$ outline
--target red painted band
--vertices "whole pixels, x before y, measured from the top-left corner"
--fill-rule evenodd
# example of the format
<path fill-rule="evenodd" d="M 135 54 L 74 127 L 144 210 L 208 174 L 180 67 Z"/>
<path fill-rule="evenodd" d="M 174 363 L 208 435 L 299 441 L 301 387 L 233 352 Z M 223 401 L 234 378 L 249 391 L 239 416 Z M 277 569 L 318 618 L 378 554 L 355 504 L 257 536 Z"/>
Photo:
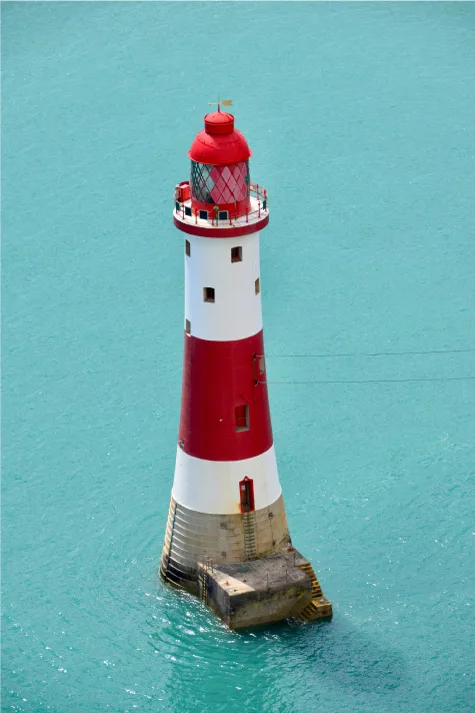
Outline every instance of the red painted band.
<path fill-rule="evenodd" d="M 177 217 L 174 212 L 173 218 L 175 226 L 183 232 L 193 235 L 210 238 L 228 238 L 255 233 L 263 229 L 269 223 L 269 212 L 258 221 L 240 226 L 230 226 L 226 228 L 218 227 L 203 227 L 193 223 L 188 223 Z"/>
<path fill-rule="evenodd" d="M 232 203 L 226 203 L 220 202 L 215 204 L 200 202 L 191 194 L 192 214 L 198 214 L 200 210 L 206 210 L 211 216 L 215 216 L 216 211 L 213 209 L 216 205 L 219 209 L 219 211 L 227 211 L 230 218 L 234 218 L 244 216 L 251 211 L 251 204 L 249 196 L 241 200 L 237 200 Z M 221 222 L 229 225 L 229 219 L 225 219 L 219 222 Z"/>
<path fill-rule="evenodd" d="M 264 354 L 263 331 L 242 340 L 221 342 L 204 340 L 185 334 L 184 362 L 179 442 L 185 453 L 198 458 L 215 461 L 234 461 L 255 457 L 265 452 L 272 446 L 273 440 L 268 399 L 267 385 L 263 382 L 266 378 L 265 373 L 259 373 L 264 363 L 252 357 Z M 248 429 L 243 431 L 242 422 L 238 419 L 238 431 L 235 407 L 248 406 Z"/>

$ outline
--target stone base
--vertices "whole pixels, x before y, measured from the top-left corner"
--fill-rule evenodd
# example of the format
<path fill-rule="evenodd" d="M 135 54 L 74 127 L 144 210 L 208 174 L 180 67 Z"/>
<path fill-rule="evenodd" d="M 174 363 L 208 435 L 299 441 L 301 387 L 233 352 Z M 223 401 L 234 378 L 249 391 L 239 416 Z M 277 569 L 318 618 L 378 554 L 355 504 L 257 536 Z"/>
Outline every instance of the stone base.
<path fill-rule="evenodd" d="M 332 617 L 331 603 L 325 598 L 311 564 L 290 545 L 290 539 L 282 496 L 275 502 L 268 507 L 246 513 L 214 515 L 192 511 L 179 504 L 172 497 L 160 567 L 160 575 L 167 583 L 201 597 L 231 628 L 249 627 L 290 618 L 308 621 Z"/>
<path fill-rule="evenodd" d="M 215 565 L 211 567 L 204 563 L 199 564 L 199 578 L 201 599 L 232 629 L 246 628 L 283 620 L 289 618 L 296 618 L 307 621 L 331 617 L 331 603 L 322 596 L 320 603 L 313 600 L 313 585 L 311 577 L 302 568 L 302 563 L 309 564 L 299 553 L 291 549 L 285 549 L 275 555 L 251 561 Z"/>
<path fill-rule="evenodd" d="M 160 573 L 163 579 L 171 584 L 196 594 L 198 590 L 198 562 L 218 564 L 246 561 L 274 555 L 287 545 L 290 540 L 283 499 L 280 495 L 277 500 L 267 507 L 249 513 L 221 514 L 209 514 L 189 510 L 171 498 L 168 520 L 160 567 Z"/>

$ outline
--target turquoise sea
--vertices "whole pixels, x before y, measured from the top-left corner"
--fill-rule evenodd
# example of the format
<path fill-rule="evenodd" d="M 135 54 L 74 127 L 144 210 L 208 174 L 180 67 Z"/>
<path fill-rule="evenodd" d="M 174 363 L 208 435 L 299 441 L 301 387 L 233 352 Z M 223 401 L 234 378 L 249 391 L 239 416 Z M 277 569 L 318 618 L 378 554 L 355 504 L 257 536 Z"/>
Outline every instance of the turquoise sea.
<path fill-rule="evenodd" d="M 474 713 L 474 672 L 475 276 L 474 238 L 475 134 L 475 3 L 225 3 L 3 2 L 2 9 L 3 461 L 3 710 L 25 713 L 162 713 Z M 171 224 L 174 185 L 189 175 L 186 153 L 208 107 L 219 96 L 233 99 L 236 122 L 253 148 L 251 177 L 269 190 L 272 222 L 262 235 L 262 288 L 272 416 L 280 473 L 294 544 L 312 560 L 334 609 L 333 622 L 319 625 L 284 624 L 241 633 L 230 632 L 193 598 L 173 592 L 156 579 L 172 481 L 179 414 L 183 331 L 183 237 Z"/>

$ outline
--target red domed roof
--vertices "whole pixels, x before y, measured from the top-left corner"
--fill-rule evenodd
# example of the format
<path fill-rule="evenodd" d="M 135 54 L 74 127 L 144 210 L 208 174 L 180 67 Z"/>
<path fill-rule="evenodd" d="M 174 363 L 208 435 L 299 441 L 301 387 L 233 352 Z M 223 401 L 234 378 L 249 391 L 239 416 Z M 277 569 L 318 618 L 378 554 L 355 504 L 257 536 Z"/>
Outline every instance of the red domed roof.
<path fill-rule="evenodd" d="M 217 111 L 204 116 L 205 128 L 195 138 L 188 154 L 193 161 L 203 164 L 214 165 L 223 165 L 236 163 L 247 160 L 252 154 L 242 133 L 234 128 L 234 116 L 226 112 Z"/>
<path fill-rule="evenodd" d="M 205 129 L 208 134 L 223 134 L 232 133 L 234 129 L 234 117 L 231 113 L 223 112 L 218 111 L 208 114 L 204 117 Z"/>

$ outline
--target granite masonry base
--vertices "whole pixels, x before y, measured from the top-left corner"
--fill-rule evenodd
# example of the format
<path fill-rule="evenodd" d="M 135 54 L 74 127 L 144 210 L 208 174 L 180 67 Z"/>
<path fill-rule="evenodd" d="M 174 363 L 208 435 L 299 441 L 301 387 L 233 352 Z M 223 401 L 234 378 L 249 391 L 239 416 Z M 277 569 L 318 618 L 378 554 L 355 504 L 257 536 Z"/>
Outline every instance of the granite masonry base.
<path fill-rule="evenodd" d="M 170 584 L 198 596 L 231 628 L 250 627 L 291 618 L 308 621 L 332 617 L 332 605 L 324 596 L 312 565 L 291 544 L 283 500 L 281 495 L 273 504 L 260 510 L 243 513 L 216 515 L 191 511 L 171 498 L 167 528 L 160 566 L 160 577 Z"/>
<path fill-rule="evenodd" d="M 188 581 L 182 579 L 180 587 L 200 597 L 201 601 L 208 606 L 232 629 L 248 628 L 292 618 L 302 621 L 313 621 L 332 618 L 332 605 L 324 596 L 311 565 L 301 554 L 290 546 L 273 555 L 253 560 L 230 563 L 213 564 L 210 560 L 198 563 L 196 573 L 191 573 Z"/>
<path fill-rule="evenodd" d="M 291 618 L 307 621 L 332 618 L 332 605 L 323 595 L 309 562 L 295 550 L 287 548 L 277 554 L 251 561 L 223 564 L 210 567 L 208 563 L 200 563 L 199 567 L 200 597 L 231 629 L 247 628 Z M 308 572 L 309 567 L 314 577 Z M 318 587 L 316 592 L 315 581 Z"/>

